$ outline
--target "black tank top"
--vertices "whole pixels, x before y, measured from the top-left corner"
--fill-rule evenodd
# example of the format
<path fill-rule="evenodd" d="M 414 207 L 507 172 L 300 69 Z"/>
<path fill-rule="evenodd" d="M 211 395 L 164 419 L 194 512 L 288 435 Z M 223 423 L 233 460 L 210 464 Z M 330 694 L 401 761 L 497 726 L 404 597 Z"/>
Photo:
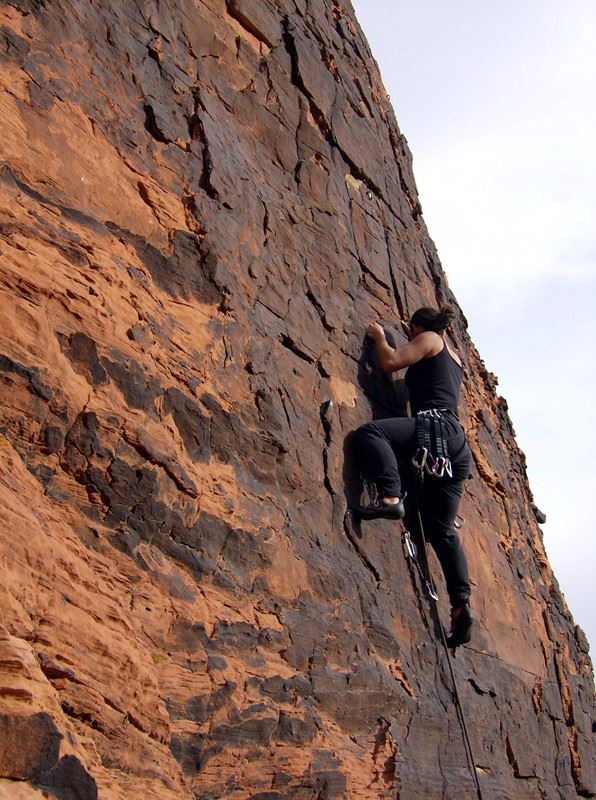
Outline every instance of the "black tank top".
<path fill-rule="evenodd" d="M 443 409 L 449 409 L 457 415 L 460 393 L 464 372 L 463 368 L 452 358 L 445 344 L 438 354 L 422 359 L 409 367 L 405 375 L 405 381 L 409 391 L 412 416 L 420 411 L 432 408 Z"/>

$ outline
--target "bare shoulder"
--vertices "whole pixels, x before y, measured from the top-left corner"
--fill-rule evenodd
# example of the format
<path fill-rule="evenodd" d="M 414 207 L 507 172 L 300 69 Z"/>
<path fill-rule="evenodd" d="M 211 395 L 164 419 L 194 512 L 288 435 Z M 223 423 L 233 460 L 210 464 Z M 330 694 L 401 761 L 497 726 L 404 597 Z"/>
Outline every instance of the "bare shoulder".
<path fill-rule="evenodd" d="M 447 341 L 445 338 L 444 344 L 450 355 L 453 359 L 459 366 L 463 368 L 463 364 L 459 355 Z"/>
<path fill-rule="evenodd" d="M 425 331 L 416 337 L 424 351 L 424 357 L 431 357 L 438 354 L 442 350 L 445 343 L 441 336 L 435 332 L 431 331 Z"/>

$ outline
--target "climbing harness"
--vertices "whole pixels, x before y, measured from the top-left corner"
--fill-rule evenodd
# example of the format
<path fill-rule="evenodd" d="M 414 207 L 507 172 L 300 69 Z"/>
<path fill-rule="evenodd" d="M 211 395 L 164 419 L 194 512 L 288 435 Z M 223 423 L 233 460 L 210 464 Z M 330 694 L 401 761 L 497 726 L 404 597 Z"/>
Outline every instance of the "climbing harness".
<path fill-rule="evenodd" d="M 444 434 L 442 413 L 449 409 L 433 409 L 419 411 L 416 416 L 416 431 L 417 449 L 412 459 L 412 465 L 419 475 L 427 474 L 432 477 L 442 478 L 445 474 L 452 478 L 452 465 L 449 457 L 447 442 Z"/>
<path fill-rule="evenodd" d="M 438 596 L 434 586 L 428 565 L 428 554 L 423 524 L 418 499 L 421 493 L 424 479 L 425 469 L 419 471 L 419 489 L 415 501 L 416 513 L 422 545 L 423 560 L 426 566 L 426 574 L 416 556 L 416 549 L 409 532 L 405 531 L 403 539 L 409 558 L 415 565 L 425 586 L 427 592 L 435 606 L 441 638 L 449 667 L 450 675 L 453 688 L 453 700 L 461 730 L 470 773 L 474 781 L 478 800 L 483 800 L 479 779 L 476 770 L 474 757 L 463 709 L 459 695 L 457 684 L 444 628 L 439 615 L 437 607 Z M 466 521 L 460 516 L 461 521 L 459 528 Z"/>

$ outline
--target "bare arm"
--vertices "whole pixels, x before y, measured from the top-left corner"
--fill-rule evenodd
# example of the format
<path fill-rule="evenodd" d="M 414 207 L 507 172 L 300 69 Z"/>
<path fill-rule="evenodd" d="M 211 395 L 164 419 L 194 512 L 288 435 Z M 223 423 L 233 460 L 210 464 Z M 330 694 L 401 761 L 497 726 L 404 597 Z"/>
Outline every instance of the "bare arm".
<path fill-rule="evenodd" d="M 440 349 L 441 343 L 438 334 L 428 331 L 421 333 L 407 344 L 396 348 L 391 347 L 387 341 L 382 327 L 378 323 L 374 323 L 367 328 L 367 334 L 375 343 L 375 352 L 379 365 L 384 372 L 392 372 L 409 366 L 419 361 L 429 355 L 433 355 Z"/>

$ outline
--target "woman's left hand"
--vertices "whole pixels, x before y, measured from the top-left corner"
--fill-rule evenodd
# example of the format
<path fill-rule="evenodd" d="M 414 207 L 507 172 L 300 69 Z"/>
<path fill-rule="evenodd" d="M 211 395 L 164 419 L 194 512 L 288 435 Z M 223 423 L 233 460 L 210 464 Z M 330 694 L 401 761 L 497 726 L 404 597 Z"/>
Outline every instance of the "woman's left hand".
<path fill-rule="evenodd" d="M 370 323 L 367 328 L 366 335 L 375 341 L 377 341 L 385 337 L 384 331 L 379 323 Z"/>

